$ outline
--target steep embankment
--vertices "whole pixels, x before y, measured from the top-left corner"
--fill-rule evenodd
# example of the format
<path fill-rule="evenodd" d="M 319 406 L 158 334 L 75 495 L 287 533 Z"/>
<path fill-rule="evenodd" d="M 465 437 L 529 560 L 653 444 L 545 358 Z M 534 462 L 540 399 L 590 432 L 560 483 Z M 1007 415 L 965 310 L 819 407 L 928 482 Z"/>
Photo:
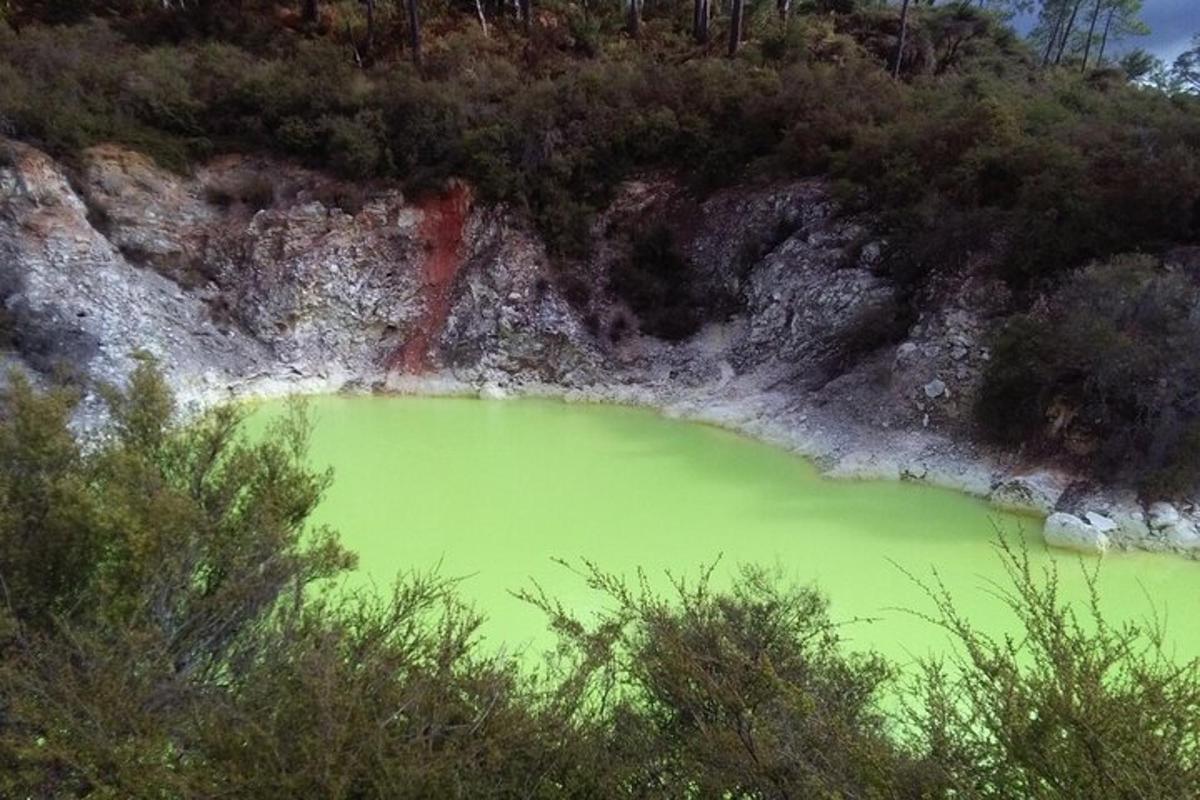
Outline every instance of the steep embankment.
<path fill-rule="evenodd" d="M 666 177 L 629 183 L 595 225 L 595 253 L 585 261 L 552 265 L 538 239 L 516 214 L 473 202 L 469 188 L 458 183 L 441 194 L 411 200 L 391 186 L 355 187 L 288 164 L 242 157 L 216 159 L 187 180 L 164 172 L 139 155 L 112 146 L 92 149 L 75 175 L 29 146 L 7 142 L 0 172 L 0 283 L 10 346 L 4 358 L 40 377 L 65 367 L 85 381 L 122 379 L 139 348 L 157 355 L 183 400 L 194 405 L 249 395 L 350 389 L 432 392 L 534 393 L 652 405 L 670 413 L 723 424 L 814 457 L 830 475 L 922 480 L 959 488 L 1007 507 L 1064 512 L 1048 530 L 1078 547 L 1128 546 L 1191 549 L 1197 520 L 1174 508 L 1143 509 L 1130 493 L 1096 490 L 1085 482 L 979 445 L 973 438 L 969 411 L 988 352 L 982 335 L 1003 291 L 993 281 L 967 274 L 949 283 L 916 321 L 905 320 L 867 223 L 839 215 L 821 183 L 803 181 L 735 188 L 698 201 Z M 671 245 L 670 262 L 688 270 L 688 305 L 703 311 L 680 341 L 666 341 L 640 332 L 638 319 L 657 298 L 675 298 L 669 273 L 635 297 L 625 288 L 641 235 L 653 227 Z M 80 419 L 87 420 L 97 403 L 89 396 Z"/>

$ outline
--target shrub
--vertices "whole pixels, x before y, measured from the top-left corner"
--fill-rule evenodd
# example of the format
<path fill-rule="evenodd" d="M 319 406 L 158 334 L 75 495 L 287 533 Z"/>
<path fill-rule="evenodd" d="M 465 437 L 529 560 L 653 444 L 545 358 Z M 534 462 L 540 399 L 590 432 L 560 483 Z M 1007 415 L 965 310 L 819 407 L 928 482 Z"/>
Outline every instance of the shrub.
<path fill-rule="evenodd" d="M 929 618 L 941 625 L 958 645 L 958 655 L 949 663 L 928 663 L 917 681 L 919 701 L 912 719 L 920 747 L 944 775 L 950 796 L 970 798 L 1032 798 L 1052 800 L 1185 797 L 1200 783 L 1200 674 L 1196 661 L 1180 666 L 1165 647 L 1160 620 L 1111 626 L 1099 609 L 1098 572 L 1086 573 L 1093 599 L 1082 607 L 1073 607 L 1059 597 L 1057 574 L 1052 564 L 1040 575 L 1033 570 L 1024 551 L 1002 541 L 998 549 L 1010 578 L 996 591 L 1019 624 L 1020 634 L 1001 638 L 988 635 L 958 613 L 952 596 L 938 584 L 928 587 L 937 611 Z"/>
<path fill-rule="evenodd" d="M 1180 441 L 1200 418 L 1200 314 L 1200 291 L 1182 275 L 1163 271 L 1152 258 L 1132 256 L 1094 265 L 1069 278 L 1056 293 L 1045 316 L 1016 315 L 998 331 L 978 402 L 979 417 L 985 428 L 1004 441 L 1032 440 L 1060 449 L 1071 442 L 1102 475 L 1139 479 L 1151 493 L 1194 487 L 1200 478 L 1194 459 Z"/>

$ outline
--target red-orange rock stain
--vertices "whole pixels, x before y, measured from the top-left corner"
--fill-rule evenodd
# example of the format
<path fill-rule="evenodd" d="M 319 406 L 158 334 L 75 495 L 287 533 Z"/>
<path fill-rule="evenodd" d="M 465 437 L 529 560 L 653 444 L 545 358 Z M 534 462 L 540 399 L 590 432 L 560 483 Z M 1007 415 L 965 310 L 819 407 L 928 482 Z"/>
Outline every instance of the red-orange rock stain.
<path fill-rule="evenodd" d="M 418 373 L 428 369 L 431 346 L 443 328 L 450 310 L 454 282 L 461 265 L 461 254 L 465 226 L 472 199 L 469 187 L 456 183 L 443 193 L 418 203 L 423 215 L 418 231 L 426 249 L 423 268 L 424 310 L 417 323 L 416 331 L 391 357 L 389 367 L 407 373 Z"/>

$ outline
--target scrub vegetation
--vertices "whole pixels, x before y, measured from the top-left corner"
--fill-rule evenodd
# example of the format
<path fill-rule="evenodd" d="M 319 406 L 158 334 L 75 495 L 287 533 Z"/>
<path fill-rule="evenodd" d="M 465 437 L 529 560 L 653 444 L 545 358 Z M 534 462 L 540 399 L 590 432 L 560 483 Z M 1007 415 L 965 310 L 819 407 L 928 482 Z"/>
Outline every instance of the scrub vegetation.
<path fill-rule="evenodd" d="M 246 439 L 238 410 L 220 407 L 185 425 L 172 424 L 173 400 L 151 363 L 144 363 L 125 392 L 107 391 L 113 423 L 96 445 L 82 449 L 67 426 L 73 398 L 13 380 L 0 403 L 0 789 L 4 797 L 72 798 L 734 797 L 757 798 L 1180 798 L 1200 786 L 1200 666 L 1171 661 L 1156 627 L 1109 627 L 1094 608 L 1072 609 L 1058 598 L 1054 574 L 1033 574 L 1021 551 L 999 547 L 1012 579 L 1004 592 L 1022 627 L 1018 636 L 992 640 L 955 612 L 951 596 L 931 584 L 929 616 L 958 642 L 955 659 L 904 672 L 879 656 L 847 650 L 822 594 L 748 566 L 727 590 L 717 590 L 705 574 L 666 597 L 586 564 L 578 572 L 606 600 L 602 614 L 582 619 L 532 587 L 524 598 L 544 610 L 558 645 L 535 662 L 478 646 L 479 614 L 458 598 L 453 583 L 423 573 L 401 576 L 389 594 L 352 596 L 337 592 L 329 580 L 355 564 L 334 533 L 305 521 L 331 478 L 305 466 L 305 411 L 299 405 L 263 438 Z"/>

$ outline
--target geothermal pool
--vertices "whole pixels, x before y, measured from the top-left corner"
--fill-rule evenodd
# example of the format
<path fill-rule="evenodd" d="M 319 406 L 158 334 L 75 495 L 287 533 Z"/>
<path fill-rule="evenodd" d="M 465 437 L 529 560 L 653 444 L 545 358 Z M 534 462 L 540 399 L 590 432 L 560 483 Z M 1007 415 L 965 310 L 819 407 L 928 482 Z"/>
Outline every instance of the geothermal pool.
<path fill-rule="evenodd" d="M 689 576 L 721 556 L 716 579 L 725 581 L 743 561 L 779 566 L 787 578 L 819 585 L 830 597 L 835 618 L 874 618 L 843 629 L 850 645 L 870 647 L 902 661 L 948 647 L 945 633 L 903 610 L 931 611 L 931 604 L 902 570 L 927 579 L 935 567 L 962 611 L 991 632 L 1012 629 L 1011 613 L 988 591 L 988 581 L 1004 579 L 994 548 L 998 529 L 1027 541 L 1034 562 L 1057 561 L 1063 593 L 1082 602 L 1086 595 L 1081 566 L 1096 563 L 1073 554 L 1046 551 L 1038 535 L 1041 520 L 996 512 L 979 501 L 951 491 L 899 482 L 823 480 L 809 463 L 778 449 L 708 426 L 666 419 L 647 410 L 533 400 L 495 401 L 393 397 L 320 397 L 309 400 L 315 427 L 311 451 L 314 466 L 333 466 L 336 479 L 315 520 L 333 525 L 361 559 L 348 584 L 387 587 L 399 571 L 440 569 L 442 575 L 462 577 L 461 590 L 487 615 L 486 644 L 535 651 L 552 644 L 541 614 L 509 594 L 536 581 L 550 593 L 583 610 L 600 602 L 577 577 L 551 559 L 590 559 L 607 570 L 632 576 L 639 566 L 666 588 L 665 570 Z M 1172 556 L 1116 553 L 1104 558 L 1099 577 L 1103 606 L 1113 620 L 1166 613 L 1168 639 L 1179 657 L 1200 656 L 1200 564 Z M 269 402 L 254 418 L 260 422 L 280 407 Z"/>

